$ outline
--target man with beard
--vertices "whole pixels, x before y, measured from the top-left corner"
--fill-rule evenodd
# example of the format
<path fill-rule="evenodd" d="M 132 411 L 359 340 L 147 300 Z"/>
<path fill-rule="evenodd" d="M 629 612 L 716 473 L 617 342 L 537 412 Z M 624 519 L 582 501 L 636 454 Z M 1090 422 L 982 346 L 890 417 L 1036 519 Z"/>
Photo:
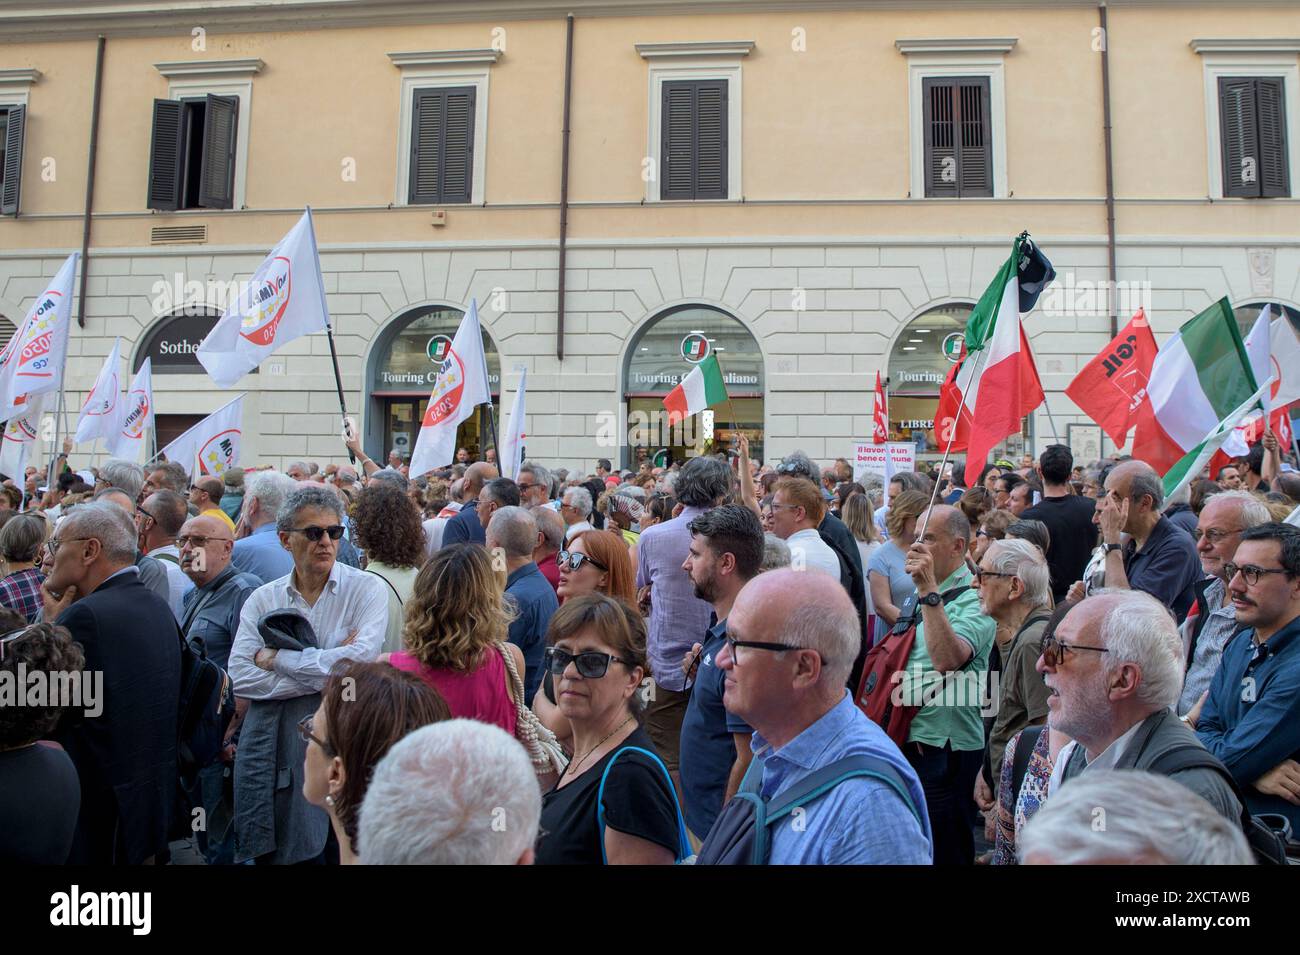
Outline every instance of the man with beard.
<path fill-rule="evenodd" d="M 744 505 L 728 504 L 707 511 L 691 520 L 689 553 L 682 566 L 692 581 L 696 597 L 712 605 L 716 621 L 706 632 L 703 644 L 695 643 L 682 660 L 688 681 L 695 677 L 680 736 L 680 768 L 685 820 L 696 838 L 702 840 L 708 833 L 724 804 L 735 794 L 753 756 L 749 743 L 753 730 L 740 718 L 730 713 L 723 707 L 724 673 L 715 662 L 726 641 L 726 619 L 737 595 L 747 582 L 758 574 L 764 552 L 764 534 L 757 515 Z"/>

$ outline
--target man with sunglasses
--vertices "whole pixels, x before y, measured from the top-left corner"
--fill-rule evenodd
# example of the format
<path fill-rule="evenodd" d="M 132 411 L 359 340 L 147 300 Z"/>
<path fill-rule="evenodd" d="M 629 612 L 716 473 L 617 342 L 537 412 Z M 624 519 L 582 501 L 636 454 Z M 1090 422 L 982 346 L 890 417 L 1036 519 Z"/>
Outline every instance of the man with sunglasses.
<path fill-rule="evenodd" d="M 1180 629 L 1186 652 L 1187 671 L 1176 711 L 1181 717 L 1199 711 L 1199 705 L 1220 665 L 1223 651 L 1228 642 L 1241 628 L 1237 621 L 1226 569 L 1231 563 L 1245 531 L 1270 521 L 1271 517 L 1263 502 L 1248 492 L 1237 490 L 1217 493 L 1208 499 L 1201 511 L 1194 537 L 1202 568 L 1208 576 L 1194 584 L 1195 603 Z"/>
<path fill-rule="evenodd" d="M 145 498 L 144 502 L 136 507 L 136 522 L 140 552 L 159 561 L 167 575 L 169 587 L 169 603 L 178 621 L 182 617 L 184 596 L 195 586 L 181 570 L 179 552 L 176 547 L 175 540 L 188 515 L 185 498 L 169 490 L 160 490 Z"/>
<path fill-rule="evenodd" d="M 350 567 L 337 560 L 344 510 L 334 489 L 310 483 L 295 490 L 285 501 L 276 520 L 281 545 L 292 554 L 294 566 L 290 574 L 262 586 L 245 601 L 231 654 L 229 670 L 236 696 L 249 700 L 236 758 L 235 783 L 237 848 L 236 863 L 252 859 L 261 864 L 290 864 L 323 858 L 331 831 L 326 813 L 308 803 L 301 790 L 305 744 L 294 728 L 299 720 L 316 711 L 320 692 L 332 668 L 342 660 L 372 661 L 380 654 L 388 624 L 388 587 L 380 577 Z M 277 650 L 266 646 L 258 624 L 268 612 L 292 608 L 308 618 L 316 643 L 301 650 Z M 281 779 L 293 780 L 286 788 Z"/>
<path fill-rule="evenodd" d="M 1288 524 L 1271 522 L 1243 531 L 1232 562 L 1224 568 L 1240 632 L 1228 642 L 1200 713 L 1188 720 L 1207 749 L 1222 761 L 1244 791 L 1251 813 L 1277 813 L 1289 819 L 1293 833 L 1300 832 L 1300 530 Z"/>
<path fill-rule="evenodd" d="M 1048 797 L 1080 773 L 1108 769 L 1137 769 L 1163 773 L 1203 797 L 1230 821 L 1241 822 L 1241 807 L 1228 781 L 1215 769 L 1197 766 L 1163 772 L 1160 762 L 1173 750 L 1199 747 L 1195 733 L 1171 711 L 1181 691 L 1184 670 L 1181 639 L 1166 607 L 1142 591 L 1103 589 L 1070 608 L 1052 634 L 1045 636 L 1037 667 L 1049 689 L 1048 726 L 1072 738 L 1060 752 L 1052 771 Z"/>

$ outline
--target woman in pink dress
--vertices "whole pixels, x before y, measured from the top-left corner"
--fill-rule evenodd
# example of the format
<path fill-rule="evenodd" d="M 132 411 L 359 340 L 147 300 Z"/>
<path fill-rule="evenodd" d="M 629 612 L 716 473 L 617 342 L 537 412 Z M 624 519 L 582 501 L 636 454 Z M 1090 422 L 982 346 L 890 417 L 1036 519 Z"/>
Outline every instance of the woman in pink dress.
<path fill-rule="evenodd" d="M 519 674 L 525 672 L 522 651 L 505 641 L 512 615 L 504 600 L 504 574 L 496 572 L 486 548 L 466 542 L 441 548 L 424 566 L 416 579 L 413 594 L 405 607 L 404 650 L 379 657 L 395 667 L 417 675 L 442 695 L 454 718 L 469 718 L 491 723 L 514 735 L 517 717 L 503 653 L 511 653 Z"/>

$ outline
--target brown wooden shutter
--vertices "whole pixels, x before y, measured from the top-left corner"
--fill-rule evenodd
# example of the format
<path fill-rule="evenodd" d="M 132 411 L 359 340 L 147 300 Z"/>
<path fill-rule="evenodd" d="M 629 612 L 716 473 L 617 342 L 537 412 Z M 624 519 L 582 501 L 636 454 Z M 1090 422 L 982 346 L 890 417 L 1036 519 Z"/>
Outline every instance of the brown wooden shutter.
<path fill-rule="evenodd" d="M 22 162 L 25 134 L 25 106 L 19 105 L 8 108 L 7 123 L 5 131 L 5 148 L 3 168 L 3 186 L 0 190 L 0 214 L 17 216 L 19 211 Z"/>
<path fill-rule="evenodd" d="M 1288 145 L 1286 135 L 1285 97 L 1282 77 L 1261 77 L 1256 79 L 1256 93 L 1259 139 L 1260 169 L 1260 194 L 1264 197 L 1290 197 Z"/>
<path fill-rule="evenodd" d="M 233 208 L 236 155 L 237 124 L 239 103 L 238 97 L 207 95 L 204 123 L 202 162 L 198 203 L 200 207 L 226 209 Z"/>
<path fill-rule="evenodd" d="M 1260 164 L 1255 80 L 1251 78 L 1221 77 L 1219 81 L 1219 98 L 1224 195 L 1228 197 L 1257 197 L 1261 195 L 1259 182 Z"/>
<path fill-rule="evenodd" d="M 924 169 L 926 198 L 993 197 L 992 140 L 989 77 L 959 77 L 955 78 L 922 78 Z"/>
<path fill-rule="evenodd" d="M 474 123 L 477 91 L 473 87 L 415 90 L 412 122 L 409 194 L 410 204 L 469 203 L 472 197 Z"/>
<path fill-rule="evenodd" d="M 724 80 L 666 82 L 661 87 L 661 181 L 660 198 L 666 200 L 727 199 L 729 186 L 728 177 L 728 82 Z"/>
<path fill-rule="evenodd" d="M 152 136 L 147 194 L 147 208 L 165 211 L 174 211 L 179 209 L 183 168 L 183 146 L 182 126 L 183 102 L 155 98 L 153 110 Z"/>

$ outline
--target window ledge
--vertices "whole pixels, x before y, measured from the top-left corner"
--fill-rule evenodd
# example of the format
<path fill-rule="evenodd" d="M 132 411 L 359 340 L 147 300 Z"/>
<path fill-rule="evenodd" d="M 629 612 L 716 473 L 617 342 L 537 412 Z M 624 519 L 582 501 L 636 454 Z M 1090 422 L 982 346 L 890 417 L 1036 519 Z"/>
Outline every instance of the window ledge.
<path fill-rule="evenodd" d="M 41 75 L 40 71 L 34 68 L 0 69 L 0 86 L 8 87 L 19 86 L 29 86 L 35 83 Z"/>
<path fill-rule="evenodd" d="M 962 54 L 976 53 L 981 54 L 1007 54 L 1017 45 L 1018 37 L 963 38 L 949 38 L 900 39 L 895 41 L 896 48 L 904 55 L 953 53 Z"/>
<path fill-rule="evenodd" d="M 1239 38 L 1235 39 L 1201 38 L 1190 41 L 1191 48 L 1198 54 L 1217 53 L 1235 54 L 1250 53 L 1300 53 L 1300 38 Z"/>
<path fill-rule="evenodd" d="M 638 43 L 634 46 L 641 57 L 650 60 L 680 57 L 721 57 L 736 58 L 748 55 L 755 46 L 755 41 L 685 41 L 681 42 L 649 43 Z"/>
<path fill-rule="evenodd" d="M 251 76 L 260 72 L 264 66 L 264 61 L 258 58 L 245 58 L 243 59 L 176 61 L 156 63 L 155 67 L 161 75 L 168 78 L 221 75 L 226 76 Z"/>
<path fill-rule="evenodd" d="M 415 67 L 430 67 L 450 65 L 483 64 L 489 65 L 497 63 L 501 55 L 501 51 L 489 48 L 476 49 L 398 52 L 391 52 L 387 54 L 393 65 L 400 68 Z"/>

